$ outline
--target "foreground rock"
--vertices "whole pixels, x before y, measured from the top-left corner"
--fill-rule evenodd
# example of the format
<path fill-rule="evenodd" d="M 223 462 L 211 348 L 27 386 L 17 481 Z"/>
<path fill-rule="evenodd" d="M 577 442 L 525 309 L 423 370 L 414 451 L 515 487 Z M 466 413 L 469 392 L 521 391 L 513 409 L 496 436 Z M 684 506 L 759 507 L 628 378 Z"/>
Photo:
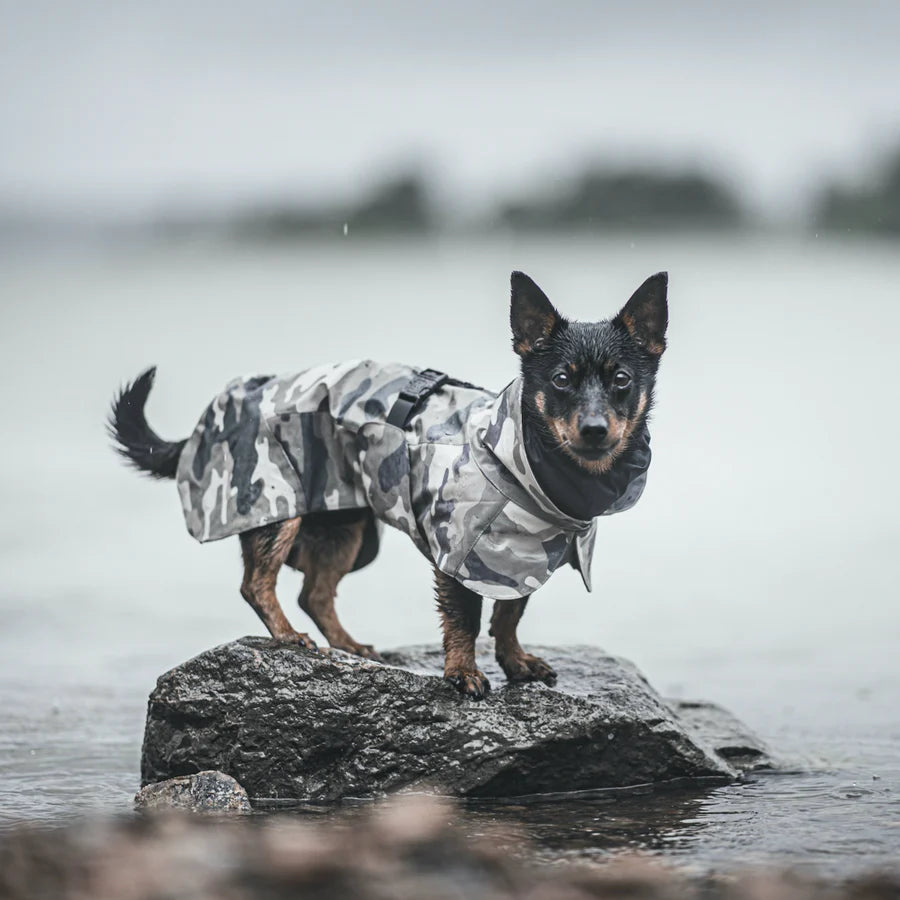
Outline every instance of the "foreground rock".
<path fill-rule="evenodd" d="M 230 812 L 250 812 L 251 807 L 247 793 L 235 779 L 221 772 L 213 771 L 204 771 L 193 775 L 181 776 L 145 786 L 135 796 L 135 808 L 146 810 L 179 809 L 195 812 L 221 811 Z"/>
<path fill-rule="evenodd" d="M 212 768 L 230 774 L 247 790 L 252 800 L 332 800 L 398 790 L 431 789 L 455 795 L 490 797 L 617 787 L 686 778 L 734 779 L 739 770 L 715 750 L 715 728 L 709 741 L 696 720 L 685 721 L 661 699 L 632 665 L 593 648 L 535 648 L 561 673 L 557 689 L 538 684 L 507 686 L 489 656 L 479 660 L 496 690 L 481 704 L 462 697 L 439 677 L 441 658 L 438 648 L 413 648 L 389 654 L 390 666 L 340 654 L 321 654 L 259 638 L 247 638 L 212 649 L 163 675 L 150 697 L 142 758 L 143 785 Z M 748 735 L 740 744 L 756 747 L 755 765 L 766 764 L 763 748 Z"/>
<path fill-rule="evenodd" d="M 840 886 L 812 878 L 768 872 L 693 877 L 642 858 L 619 857 L 606 865 L 561 864 L 539 867 L 530 863 L 536 852 L 525 837 L 479 824 L 473 835 L 464 818 L 448 804 L 422 798 L 407 798 L 360 816 L 341 816 L 338 822 L 301 822 L 283 817 L 250 817 L 234 821 L 225 829 L 207 818 L 151 817 L 42 830 L 21 827 L 0 835 L 0 897 L 18 900 L 29 898 L 128 900 L 187 898 L 194 900 L 230 900 L 351 897 L 360 900 L 458 900 L 462 897 L 539 900 L 718 900 L 894 900 L 900 890 L 897 874 L 873 874 Z"/>

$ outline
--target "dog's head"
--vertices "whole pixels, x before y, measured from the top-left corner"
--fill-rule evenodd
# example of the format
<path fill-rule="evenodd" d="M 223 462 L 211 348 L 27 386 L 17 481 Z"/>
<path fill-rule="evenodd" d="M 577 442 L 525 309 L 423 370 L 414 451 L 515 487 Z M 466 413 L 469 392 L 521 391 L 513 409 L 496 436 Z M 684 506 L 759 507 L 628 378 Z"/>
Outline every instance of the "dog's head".
<path fill-rule="evenodd" d="M 668 322 L 666 272 L 647 278 L 613 319 L 594 323 L 569 321 L 560 315 L 536 283 L 522 272 L 511 273 L 511 322 L 514 351 L 520 356 L 523 381 L 523 408 L 526 426 L 535 425 L 544 437 L 586 470 L 598 473 L 606 472 L 624 450 L 650 410 L 658 365 L 665 348 L 665 334 Z"/>

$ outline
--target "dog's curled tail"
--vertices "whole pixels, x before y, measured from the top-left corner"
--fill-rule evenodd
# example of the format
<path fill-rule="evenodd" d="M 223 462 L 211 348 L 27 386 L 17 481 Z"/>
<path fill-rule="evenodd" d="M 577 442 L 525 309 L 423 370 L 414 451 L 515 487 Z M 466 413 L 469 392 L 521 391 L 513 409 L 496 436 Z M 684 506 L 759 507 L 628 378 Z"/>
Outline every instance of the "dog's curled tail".
<path fill-rule="evenodd" d="M 133 466 L 155 478 L 175 478 L 178 461 L 187 440 L 168 442 L 159 437 L 149 426 L 145 417 L 144 408 L 156 374 L 156 367 L 152 367 L 141 374 L 130 384 L 126 384 L 113 399 L 107 423 L 109 433 L 114 442 L 115 450 Z"/>

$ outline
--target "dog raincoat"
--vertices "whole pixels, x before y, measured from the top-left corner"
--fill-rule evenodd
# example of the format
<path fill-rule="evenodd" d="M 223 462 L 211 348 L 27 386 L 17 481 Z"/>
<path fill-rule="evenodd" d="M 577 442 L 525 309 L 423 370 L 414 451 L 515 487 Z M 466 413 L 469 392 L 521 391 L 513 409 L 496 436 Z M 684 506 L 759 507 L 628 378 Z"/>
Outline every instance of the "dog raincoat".
<path fill-rule="evenodd" d="M 200 541 L 211 541 L 310 512 L 371 508 L 377 526 L 369 528 L 357 560 L 357 569 L 376 556 L 381 522 L 401 529 L 441 571 L 480 595 L 493 599 L 524 598 L 542 585 L 566 561 L 579 569 L 587 589 L 591 589 L 590 566 L 597 522 L 572 518 L 555 507 L 542 491 L 528 461 L 522 440 L 521 379 L 515 379 L 499 394 L 468 386 L 446 384 L 415 409 L 404 430 L 385 421 L 401 390 L 419 370 L 403 365 L 356 361 L 313 368 L 295 375 L 234 380 L 209 406 L 180 456 L 177 481 L 189 533 Z M 647 476 L 642 470 L 605 514 L 626 510 L 639 500 Z"/>

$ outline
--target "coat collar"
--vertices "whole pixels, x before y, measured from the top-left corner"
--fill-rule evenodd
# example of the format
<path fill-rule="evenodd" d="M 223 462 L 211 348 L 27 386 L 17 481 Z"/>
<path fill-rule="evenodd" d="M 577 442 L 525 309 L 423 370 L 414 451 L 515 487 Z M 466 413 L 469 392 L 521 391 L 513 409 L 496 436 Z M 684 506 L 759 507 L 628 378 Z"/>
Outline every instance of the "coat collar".
<path fill-rule="evenodd" d="M 541 510 L 545 518 L 570 531 L 581 531 L 591 526 L 591 520 L 583 520 L 571 517 L 556 507 L 543 491 L 533 471 L 525 449 L 522 409 L 522 378 L 517 378 L 504 389 L 490 406 L 490 418 L 483 435 L 483 443 L 528 494 Z"/>
<path fill-rule="evenodd" d="M 476 449 L 475 460 L 485 477 L 511 501 L 527 509 L 537 507 L 536 514 L 574 536 L 575 567 L 579 570 L 587 590 L 591 590 L 590 565 L 596 531 L 595 521 L 572 518 L 557 508 L 543 492 L 529 462 L 525 449 L 522 410 L 522 380 L 520 376 L 506 386 L 494 400 L 474 415 L 472 443 Z"/>

